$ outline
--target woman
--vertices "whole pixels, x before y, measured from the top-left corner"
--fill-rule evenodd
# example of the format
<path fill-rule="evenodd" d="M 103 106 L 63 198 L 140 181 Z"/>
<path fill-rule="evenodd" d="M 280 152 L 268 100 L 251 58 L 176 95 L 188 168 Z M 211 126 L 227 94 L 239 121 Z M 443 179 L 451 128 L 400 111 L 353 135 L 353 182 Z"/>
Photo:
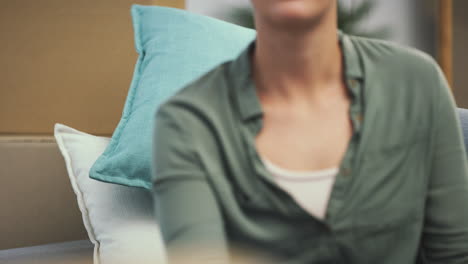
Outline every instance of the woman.
<path fill-rule="evenodd" d="M 156 214 L 168 252 L 169 262 L 194 263 L 233 263 L 233 255 L 252 256 L 267 263 L 468 263 L 468 166 L 459 122 L 456 116 L 454 102 L 442 73 L 435 62 L 425 54 L 385 42 L 349 36 L 337 30 L 337 0 L 252 0 L 255 12 L 257 38 L 237 59 L 221 65 L 171 97 L 157 112 L 154 142 L 154 198 Z"/>

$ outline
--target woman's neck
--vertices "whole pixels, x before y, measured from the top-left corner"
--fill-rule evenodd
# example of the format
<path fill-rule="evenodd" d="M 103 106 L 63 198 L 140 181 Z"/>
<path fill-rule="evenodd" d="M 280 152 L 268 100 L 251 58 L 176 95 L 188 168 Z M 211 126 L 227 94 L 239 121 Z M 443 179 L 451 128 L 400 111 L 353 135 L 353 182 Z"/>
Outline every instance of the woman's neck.
<path fill-rule="evenodd" d="M 255 80 L 260 91 L 268 91 L 269 95 L 287 100 L 306 97 L 311 98 L 319 96 L 324 89 L 341 84 L 342 80 L 342 59 L 337 30 L 336 12 L 330 12 L 314 25 L 308 28 L 293 29 L 277 28 L 257 20 L 257 38 L 253 56 L 253 71 Z"/>

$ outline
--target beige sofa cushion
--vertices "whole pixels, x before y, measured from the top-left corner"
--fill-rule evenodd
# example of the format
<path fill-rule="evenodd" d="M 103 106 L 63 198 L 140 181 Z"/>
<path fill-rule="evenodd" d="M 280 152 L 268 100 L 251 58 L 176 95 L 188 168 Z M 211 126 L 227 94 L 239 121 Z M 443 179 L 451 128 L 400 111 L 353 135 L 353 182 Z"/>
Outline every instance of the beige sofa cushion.
<path fill-rule="evenodd" d="M 77 205 L 76 197 L 72 190 L 63 159 L 53 137 L 0 137 L 0 175 L 1 179 L 0 190 L 0 203 L 1 213 L 0 220 L 0 249 L 23 247 L 56 242 L 87 239 L 87 234 L 82 222 L 81 215 Z"/>

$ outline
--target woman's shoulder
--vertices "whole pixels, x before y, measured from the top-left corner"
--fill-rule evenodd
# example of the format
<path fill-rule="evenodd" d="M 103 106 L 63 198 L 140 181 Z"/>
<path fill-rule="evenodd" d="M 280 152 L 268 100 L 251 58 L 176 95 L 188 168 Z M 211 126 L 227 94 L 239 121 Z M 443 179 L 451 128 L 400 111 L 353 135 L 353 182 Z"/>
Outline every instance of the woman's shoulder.
<path fill-rule="evenodd" d="M 369 89 L 375 90 L 374 97 L 392 98 L 394 102 L 398 101 L 402 104 L 416 103 L 427 104 L 433 102 L 439 91 L 444 77 L 438 64 L 432 56 L 422 51 L 396 43 L 390 41 L 354 36 L 349 36 L 357 51 L 364 69 L 366 79 L 369 85 Z"/>
<path fill-rule="evenodd" d="M 434 68 L 437 67 L 437 63 L 431 55 L 425 52 L 412 47 L 406 46 L 392 41 L 365 37 L 348 35 L 350 40 L 356 47 L 368 69 L 372 69 L 376 71 L 389 71 L 395 74 L 400 74 L 405 75 L 413 73 L 422 74 L 434 74 Z"/>
<path fill-rule="evenodd" d="M 356 48 L 364 70 L 364 91 L 366 107 L 370 112 L 380 114 L 374 116 L 377 124 L 382 124 L 382 126 L 391 129 L 390 127 L 405 127 L 418 126 L 417 130 L 430 128 L 430 116 L 441 92 L 447 89 L 444 85 L 444 77 L 436 61 L 427 53 L 388 41 L 354 36 L 349 37 Z"/>

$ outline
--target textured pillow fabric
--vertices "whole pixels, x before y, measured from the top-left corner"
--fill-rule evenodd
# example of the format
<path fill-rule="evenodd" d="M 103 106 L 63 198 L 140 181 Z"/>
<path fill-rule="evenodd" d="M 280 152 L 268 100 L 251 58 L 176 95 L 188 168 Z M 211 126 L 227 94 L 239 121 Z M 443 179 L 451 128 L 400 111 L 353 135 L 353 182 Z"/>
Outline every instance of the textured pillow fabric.
<path fill-rule="evenodd" d="M 94 243 L 94 264 L 117 264 L 140 263 L 145 264 L 166 263 L 166 258 L 163 241 L 160 235 L 159 227 L 153 213 L 152 201 L 150 193 L 144 189 L 100 182 L 89 178 L 89 169 L 94 162 L 107 146 L 111 139 L 93 136 L 60 124 L 55 124 L 55 137 L 61 152 L 64 157 L 72 187 L 77 197 L 78 204 L 82 214 L 84 224 L 90 240 Z"/>
<path fill-rule="evenodd" d="M 234 58 L 255 38 L 255 31 L 215 19 L 190 13 L 182 10 L 162 7 L 133 5 L 132 10 L 136 49 L 140 55 L 134 73 L 133 79 L 124 108 L 123 115 L 112 137 L 110 144 L 91 169 L 90 177 L 97 180 L 131 186 L 151 189 L 151 146 L 153 123 L 153 118 L 157 107 L 165 100 L 181 88 L 219 64 Z"/>

